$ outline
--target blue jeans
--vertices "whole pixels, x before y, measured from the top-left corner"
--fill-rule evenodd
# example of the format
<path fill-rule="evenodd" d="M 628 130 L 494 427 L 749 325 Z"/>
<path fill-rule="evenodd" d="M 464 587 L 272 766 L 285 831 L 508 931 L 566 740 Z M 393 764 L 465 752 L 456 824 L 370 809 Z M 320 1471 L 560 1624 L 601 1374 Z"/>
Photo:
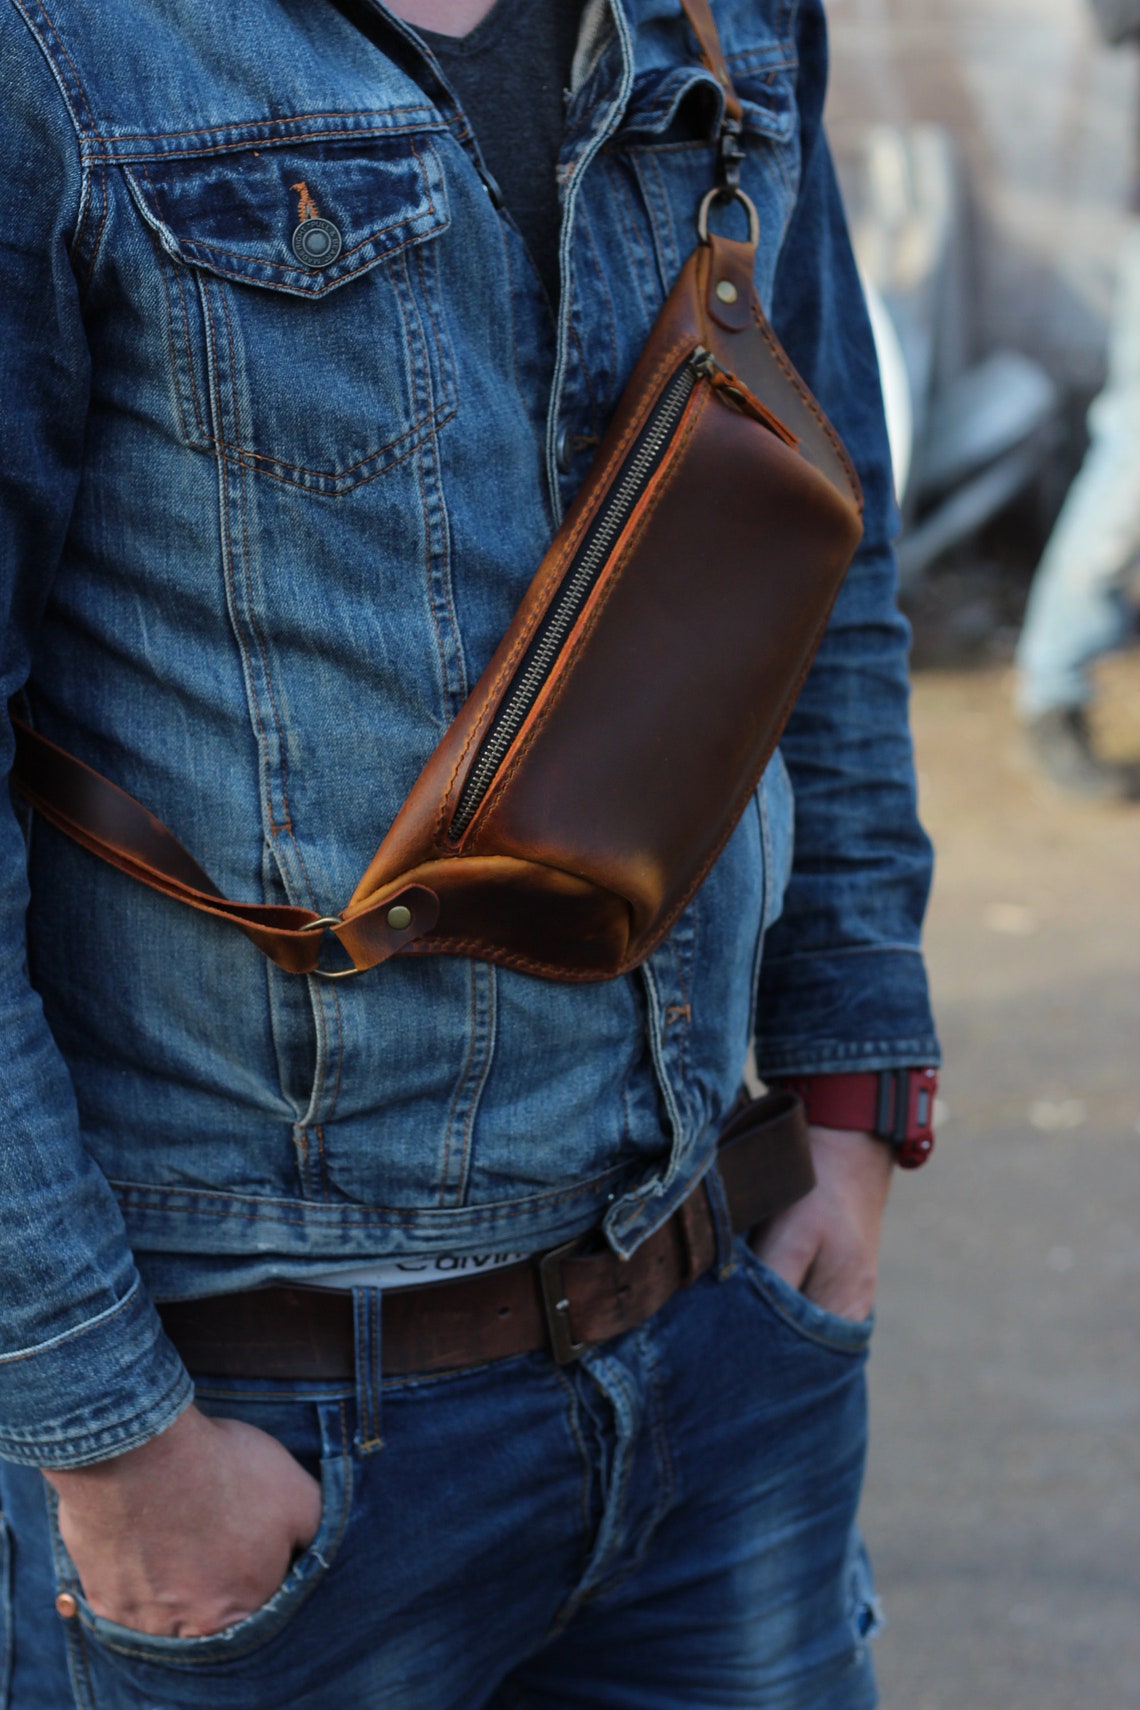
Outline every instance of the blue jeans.
<path fill-rule="evenodd" d="M 433 1378 L 384 1381 L 361 1371 L 355 1389 L 199 1380 L 199 1403 L 210 1412 L 245 1419 L 275 1434 L 324 1481 L 320 1534 L 267 1606 L 217 1637 L 172 1640 L 138 1635 L 90 1615 L 63 1620 L 53 1610 L 58 1589 L 80 1590 L 53 1526 L 39 1473 L 4 1463 L 0 1487 L 16 1541 L 11 1574 L 11 1710 L 435 1710 L 713 1710 L 870 1710 L 877 1700 L 867 1642 L 878 1618 L 855 1520 L 866 1446 L 864 1368 L 870 1329 L 824 1313 L 775 1276 L 739 1241 L 734 1262 L 677 1294 L 651 1322 L 562 1369 L 538 1353 Z"/>

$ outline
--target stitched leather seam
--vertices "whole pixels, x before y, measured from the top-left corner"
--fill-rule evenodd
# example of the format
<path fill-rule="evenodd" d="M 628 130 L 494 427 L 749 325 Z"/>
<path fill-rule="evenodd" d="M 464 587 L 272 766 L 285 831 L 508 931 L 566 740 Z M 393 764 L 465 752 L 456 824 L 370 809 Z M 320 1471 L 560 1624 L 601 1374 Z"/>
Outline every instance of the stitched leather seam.
<path fill-rule="evenodd" d="M 492 785 L 494 799 L 488 803 L 486 815 L 480 815 L 484 832 L 492 824 L 497 805 L 560 701 L 572 674 L 575 658 L 585 649 L 594 630 L 639 545 L 656 510 L 680 472 L 685 451 L 704 412 L 703 406 L 688 408 L 689 421 L 673 441 L 666 469 L 659 470 L 653 492 L 620 551 L 620 557 L 598 590 L 598 596 L 575 639 L 569 639 L 562 655 L 545 704 L 534 720 L 529 731 L 521 739 L 511 760 Z"/>
<path fill-rule="evenodd" d="M 484 705 L 472 727 L 451 773 L 436 822 L 437 846 L 450 847 L 446 830 L 456 782 L 472 745 L 485 734 L 485 722 L 513 673 L 518 661 L 546 614 L 550 600 L 597 512 L 597 506 L 590 506 L 583 514 L 577 527 L 550 568 L 533 620 L 520 635 L 484 697 Z M 629 446 L 651 413 L 652 401 L 643 411 L 636 413 L 616 446 L 599 478 L 599 489 L 605 493 Z M 662 356 L 647 382 L 646 391 L 656 402 L 656 393 L 665 375 L 689 347 L 688 337 L 679 337 Z M 477 836 L 482 815 L 482 805 L 459 846 L 463 848 Z"/>
<path fill-rule="evenodd" d="M 863 498 L 858 478 L 844 446 L 817 401 L 805 385 L 776 339 L 770 327 L 753 302 L 753 318 L 779 367 L 818 424 L 841 463 L 860 515 L 863 509 Z"/>

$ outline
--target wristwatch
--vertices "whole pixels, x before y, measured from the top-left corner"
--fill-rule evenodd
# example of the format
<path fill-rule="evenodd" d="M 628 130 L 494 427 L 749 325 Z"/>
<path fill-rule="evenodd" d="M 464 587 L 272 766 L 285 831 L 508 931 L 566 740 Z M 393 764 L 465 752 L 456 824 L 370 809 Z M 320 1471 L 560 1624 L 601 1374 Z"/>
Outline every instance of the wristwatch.
<path fill-rule="evenodd" d="M 934 1149 L 933 1118 L 939 1073 L 932 1067 L 914 1066 L 870 1072 L 836 1073 L 776 1077 L 771 1084 L 797 1093 L 803 1101 L 809 1123 L 841 1129 L 869 1132 L 892 1146 L 896 1162 L 903 1168 L 914 1169 L 925 1163 Z"/>

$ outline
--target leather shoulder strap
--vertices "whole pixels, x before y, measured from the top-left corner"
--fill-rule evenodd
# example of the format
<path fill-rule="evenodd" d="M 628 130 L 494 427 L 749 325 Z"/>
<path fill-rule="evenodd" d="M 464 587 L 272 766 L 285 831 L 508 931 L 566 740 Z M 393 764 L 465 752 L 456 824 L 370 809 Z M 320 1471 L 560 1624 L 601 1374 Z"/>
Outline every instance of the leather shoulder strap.
<path fill-rule="evenodd" d="M 122 872 L 164 895 L 239 929 L 273 962 L 292 973 L 318 973 L 324 928 L 339 939 L 352 958 L 351 972 L 375 965 L 429 930 L 438 917 L 439 901 L 425 886 L 395 886 L 358 911 L 353 920 L 330 920 L 301 907 L 240 903 L 227 898 L 169 829 L 134 798 L 92 768 L 30 728 L 24 721 L 12 718 L 16 747 L 11 781 L 35 810 L 63 833 Z"/>
<path fill-rule="evenodd" d="M 727 118 L 735 123 L 741 121 L 742 111 L 723 52 L 711 5 L 709 0 L 681 0 L 683 10 L 698 41 L 702 63 L 710 70 L 724 91 Z"/>

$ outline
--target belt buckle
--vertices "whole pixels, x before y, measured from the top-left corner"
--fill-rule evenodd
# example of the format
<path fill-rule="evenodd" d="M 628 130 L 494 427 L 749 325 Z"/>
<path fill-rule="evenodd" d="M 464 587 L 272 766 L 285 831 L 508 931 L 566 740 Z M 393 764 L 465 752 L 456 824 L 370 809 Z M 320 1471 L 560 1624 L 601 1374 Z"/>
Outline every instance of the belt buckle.
<path fill-rule="evenodd" d="M 570 1302 L 563 1292 L 561 1269 L 563 1260 L 582 1250 L 584 1242 L 582 1237 L 577 1237 L 543 1254 L 538 1262 L 539 1283 L 551 1354 L 557 1364 L 564 1366 L 577 1360 L 592 1344 L 574 1341 L 570 1334 L 569 1319 Z"/>

